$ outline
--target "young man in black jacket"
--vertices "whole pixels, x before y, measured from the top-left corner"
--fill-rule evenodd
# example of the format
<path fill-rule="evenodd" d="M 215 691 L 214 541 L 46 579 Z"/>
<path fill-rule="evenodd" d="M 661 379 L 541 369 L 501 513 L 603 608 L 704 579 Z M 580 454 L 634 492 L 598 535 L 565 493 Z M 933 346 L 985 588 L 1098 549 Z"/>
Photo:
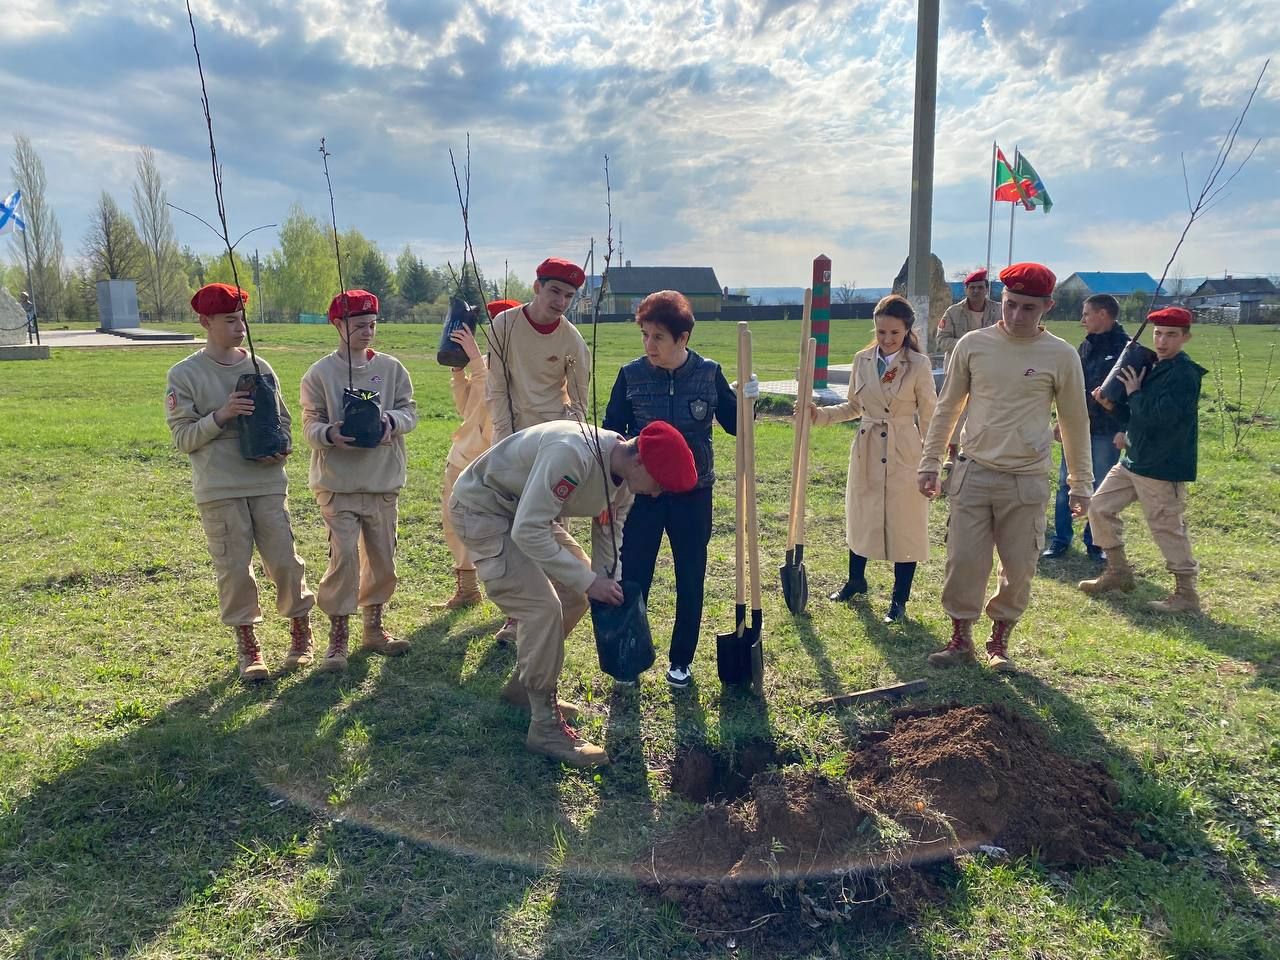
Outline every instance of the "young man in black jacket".
<path fill-rule="evenodd" d="M 1095 490 L 1109 471 L 1119 460 L 1120 450 L 1115 441 L 1124 428 L 1116 415 L 1098 404 L 1091 394 L 1104 380 L 1130 338 L 1118 322 L 1119 304 L 1115 298 L 1105 293 L 1087 297 L 1082 308 L 1081 323 L 1087 334 L 1078 349 L 1085 377 L 1086 401 L 1090 424 L 1090 436 Z M 1059 485 L 1055 505 L 1053 534 L 1042 556 L 1046 558 L 1059 558 L 1068 551 L 1073 536 L 1072 519 L 1069 503 L 1065 456 L 1060 465 Z M 1086 522 L 1082 536 L 1088 556 L 1099 563 L 1103 560 L 1102 551 L 1095 546 L 1090 525 Z"/>
<path fill-rule="evenodd" d="M 672 633 L 668 682 L 677 689 L 689 686 L 702 615 L 708 544 L 712 527 L 712 488 L 715 480 L 711 437 L 713 416 L 730 436 L 736 434 L 737 398 L 716 362 L 700 356 L 687 347 L 695 321 L 688 299 L 676 291 L 659 291 L 643 299 L 636 313 L 646 354 L 621 367 L 606 410 L 603 427 L 631 438 L 653 421 L 667 421 L 681 432 L 693 453 L 699 479 L 691 492 L 637 496 L 625 523 L 621 557 L 624 579 L 640 584 L 647 601 L 663 532 L 670 539 L 676 579 L 676 613 Z M 743 389 L 748 396 L 759 393 L 755 376 Z"/>
<path fill-rule="evenodd" d="M 1158 613 L 1200 613 L 1200 602 L 1197 590 L 1198 564 L 1194 558 L 1184 517 L 1189 483 L 1196 479 L 1198 448 L 1198 404 L 1204 370 L 1182 351 L 1191 336 L 1192 313 L 1183 307 L 1167 307 L 1149 314 L 1157 360 L 1153 367 L 1142 372 L 1128 366 L 1119 374 L 1128 396 L 1113 409 L 1126 428 L 1127 451 L 1122 461 L 1110 471 L 1091 502 L 1089 516 L 1106 556 L 1106 568 L 1100 577 L 1079 582 L 1079 589 L 1088 594 L 1131 590 L 1134 585 L 1133 571 L 1125 555 L 1121 512 L 1136 500 L 1141 503 L 1150 532 L 1176 582 L 1170 597 L 1147 604 Z"/>

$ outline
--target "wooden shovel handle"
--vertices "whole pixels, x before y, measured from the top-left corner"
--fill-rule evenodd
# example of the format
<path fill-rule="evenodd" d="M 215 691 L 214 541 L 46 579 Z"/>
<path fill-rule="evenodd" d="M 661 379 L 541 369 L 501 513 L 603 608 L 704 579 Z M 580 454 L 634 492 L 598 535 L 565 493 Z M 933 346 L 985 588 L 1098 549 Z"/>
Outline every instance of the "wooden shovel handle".
<path fill-rule="evenodd" d="M 789 496 L 786 550 L 790 553 L 793 549 L 796 541 L 796 510 L 798 491 L 798 475 L 802 442 L 802 434 L 806 426 L 807 408 L 804 402 L 804 392 L 803 385 L 806 374 L 806 362 L 807 344 L 810 336 L 812 305 L 812 289 L 805 288 L 800 345 L 796 375 L 797 385 L 797 400 L 793 425 L 793 444 Z M 809 365 L 810 373 L 813 366 Z"/>
<path fill-rule="evenodd" d="M 807 405 L 812 394 L 813 366 L 816 355 L 816 339 L 810 338 L 806 345 L 806 365 L 809 372 L 804 381 L 806 414 L 802 422 L 800 457 L 795 481 L 797 488 L 794 543 L 802 545 L 805 541 L 805 516 L 807 501 L 807 484 L 809 457 L 809 436 L 811 425 L 807 413 Z"/>
<path fill-rule="evenodd" d="M 749 378 L 749 372 L 744 373 L 744 334 L 748 335 L 746 322 L 740 322 L 738 330 L 738 357 L 735 477 L 735 575 L 736 603 L 740 606 L 745 603 L 746 592 L 745 571 L 746 557 L 745 542 L 746 492 L 746 473 L 749 467 L 746 461 L 745 428 L 745 409 L 744 386 Z"/>
<path fill-rule="evenodd" d="M 744 414 L 746 462 L 745 483 L 747 523 L 747 546 L 749 557 L 751 606 L 752 611 L 761 609 L 761 581 L 756 490 L 756 458 L 754 428 L 754 401 L 748 401 Z M 745 361 L 748 378 L 752 362 L 752 350 L 751 335 L 748 327 L 743 333 Z"/>

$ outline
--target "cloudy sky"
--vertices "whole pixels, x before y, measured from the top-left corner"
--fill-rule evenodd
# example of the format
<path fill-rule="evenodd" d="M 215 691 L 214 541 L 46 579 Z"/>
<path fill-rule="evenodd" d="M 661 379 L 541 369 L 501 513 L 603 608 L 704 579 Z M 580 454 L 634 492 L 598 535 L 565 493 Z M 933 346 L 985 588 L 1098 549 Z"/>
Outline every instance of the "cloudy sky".
<path fill-rule="evenodd" d="M 473 239 L 484 271 L 500 275 L 504 259 L 522 277 L 546 254 L 583 259 L 590 239 L 606 233 L 603 155 L 609 154 L 615 228 L 632 263 L 712 265 L 727 286 L 804 284 L 813 255 L 831 256 L 835 281 L 886 286 L 907 254 L 915 39 L 915 0 L 478 0 L 193 0 L 234 233 L 282 218 L 295 201 L 319 217 L 329 213 L 317 144 L 328 137 L 340 227 L 357 226 L 392 256 L 407 242 L 430 264 L 458 257 L 462 230 L 447 153 L 471 138 Z M 990 143 L 1021 147 L 1040 172 L 1056 204 L 1051 215 L 1018 213 L 1014 259 L 1042 259 L 1057 270 L 1161 270 L 1187 218 L 1181 156 L 1197 187 L 1266 57 L 1280 50 L 1278 0 L 943 0 L 940 43 L 933 245 L 950 272 L 985 260 Z M 30 136 L 45 164 L 68 255 L 80 250 L 90 209 L 103 188 L 127 204 L 138 145 L 154 147 L 173 202 L 208 215 L 213 208 L 205 129 L 185 7 L 172 0 L 7 0 L 0 46 L 0 158 L 7 159 L 15 130 Z M 1180 259 L 1184 275 L 1280 273 L 1280 68 L 1273 63 L 1249 115 L 1243 137 L 1263 141 L 1225 200 L 1193 229 Z M 176 214 L 179 238 L 201 250 L 217 248 L 206 229 Z M 993 263 L 1007 258 L 1008 204 L 999 204 Z"/>

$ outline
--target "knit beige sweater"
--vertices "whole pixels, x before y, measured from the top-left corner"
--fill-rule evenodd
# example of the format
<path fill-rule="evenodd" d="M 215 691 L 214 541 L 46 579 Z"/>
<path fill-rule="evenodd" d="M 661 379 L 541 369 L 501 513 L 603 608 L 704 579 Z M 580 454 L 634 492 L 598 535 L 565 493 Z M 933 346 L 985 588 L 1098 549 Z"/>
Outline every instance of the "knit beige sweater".
<path fill-rule="evenodd" d="M 493 426 L 493 443 L 497 442 L 516 431 L 553 420 L 576 419 L 584 421 L 591 370 L 590 352 L 577 328 L 563 317 L 553 333 L 543 334 L 534 328 L 522 306 L 503 311 L 494 319 L 490 332 L 490 367 L 486 395 Z"/>
<path fill-rule="evenodd" d="M 353 388 L 378 392 L 383 419 L 390 418 L 393 429 L 390 440 L 374 448 L 335 447 L 327 436 L 329 425 L 342 419 L 343 394 L 348 385 L 347 359 L 335 352 L 314 363 L 303 377 L 301 385 L 304 436 L 312 451 L 308 483 L 312 490 L 339 493 L 397 493 L 406 481 L 406 448 L 404 435 L 413 430 L 418 420 L 410 375 L 395 357 L 369 350 L 363 363 L 352 364 Z"/>
<path fill-rule="evenodd" d="M 236 418 L 219 428 L 212 414 L 227 402 L 241 375 L 255 373 L 247 351 L 237 363 L 226 365 L 216 362 L 203 349 L 176 364 L 167 373 L 166 418 L 175 446 L 190 457 L 195 502 L 199 504 L 224 499 L 286 493 L 287 482 L 283 463 L 268 464 L 244 459 L 240 452 Z M 281 391 L 277 389 L 279 412 L 284 432 L 290 433 L 291 419 Z M 261 373 L 276 376 L 269 364 L 259 356 L 258 363 Z"/>
<path fill-rule="evenodd" d="M 1047 473 L 1051 466 L 1052 434 L 1049 409 L 1056 406 L 1068 468 L 1070 493 L 1089 497 L 1092 492 L 1092 464 L 1083 372 L 1076 350 L 1065 341 L 1042 329 L 1034 338 L 1014 338 L 999 324 L 966 334 L 957 343 L 949 358 L 946 377 L 925 441 L 919 472 L 937 473 L 946 444 L 962 411 L 969 411 L 958 443 L 961 454 L 988 468 L 1015 474 Z"/>

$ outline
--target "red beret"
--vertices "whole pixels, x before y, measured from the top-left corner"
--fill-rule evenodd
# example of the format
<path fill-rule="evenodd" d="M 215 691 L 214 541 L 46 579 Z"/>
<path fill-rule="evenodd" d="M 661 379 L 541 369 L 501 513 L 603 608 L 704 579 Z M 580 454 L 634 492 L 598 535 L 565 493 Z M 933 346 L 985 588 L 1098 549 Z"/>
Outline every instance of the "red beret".
<path fill-rule="evenodd" d="M 377 314 L 379 310 L 379 301 L 377 296 L 367 291 L 360 289 L 352 289 L 334 297 L 329 307 L 328 316 L 330 322 L 342 319 L 343 315 L 344 303 L 349 317 L 367 314 Z"/>
<path fill-rule="evenodd" d="M 581 287 L 585 280 L 585 272 L 575 264 L 567 260 L 552 257 L 545 260 L 537 267 L 536 276 L 538 280 L 557 280 L 571 285 L 576 288 Z"/>
<path fill-rule="evenodd" d="M 246 307 L 249 301 L 249 294 L 241 288 L 226 283 L 209 283 L 199 289 L 190 301 L 192 309 L 201 316 L 231 313 Z"/>
<path fill-rule="evenodd" d="M 1149 313 L 1146 320 L 1153 325 L 1159 326 L 1189 328 L 1193 321 L 1193 315 L 1187 308 L 1171 306 Z"/>
<path fill-rule="evenodd" d="M 666 492 L 683 493 L 692 490 L 696 484 L 698 477 L 693 455 L 684 437 L 675 427 L 664 421 L 653 421 L 640 432 L 638 439 L 638 451 L 641 464 Z"/>
<path fill-rule="evenodd" d="M 1051 297 L 1056 283 L 1056 275 L 1042 264 L 1027 262 L 1011 264 L 1001 271 L 999 277 L 1006 289 L 1022 295 L 1040 297 Z"/>
<path fill-rule="evenodd" d="M 519 301 L 508 299 L 490 301 L 487 306 L 488 313 L 491 319 L 496 318 L 498 314 L 515 307 L 521 306 Z"/>
<path fill-rule="evenodd" d="M 964 283 L 966 286 L 972 283 L 987 282 L 987 272 L 984 268 L 971 273 L 965 278 Z"/>

